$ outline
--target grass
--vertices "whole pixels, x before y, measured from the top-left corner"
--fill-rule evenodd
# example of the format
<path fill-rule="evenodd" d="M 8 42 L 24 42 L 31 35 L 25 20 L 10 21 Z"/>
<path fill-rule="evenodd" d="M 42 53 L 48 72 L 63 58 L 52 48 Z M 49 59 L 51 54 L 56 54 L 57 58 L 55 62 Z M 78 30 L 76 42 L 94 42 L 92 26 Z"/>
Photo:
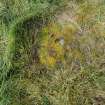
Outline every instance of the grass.
<path fill-rule="evenodd" d="M 99 0 L 72 0 L 67 2 L 67 6 L 65 7 L 67 1 L 60 0 L 58 2 L 55 0 L 49 1 L 51 0 L 40 1 L 42 0 L 30 0 L 32 1 L 24 0 L 5 0 L 0 2 L 0 48 L 0 105 L 104 105 L 105 103 L 105 57 L 105 29 L 104 31 L 105 26 L 104 22 L 105 16 L 104 12 L 105 8 L 105 3 L 103 0 L 97 1 Z M 64 63 L 60 65 L 54 63 L 54 67 L 50 67 L 51 63 L 42 63 L 40 60 L 40 56 L 42 56 L 43 54 L 44 60 L 50 56 L 44 56 L 44 53 L 40 53 L 37 51 L 41 51 L 41 44 L 46 44 L 47 42 L 47 47 L 42 49 L 49 54 L 48 49 L 52 49 L 51 45 L 53 45 L 51 42 L 56 42 L 54 41 L 63 35 L 66 42 L 62 48 L 63 52 Z M 73 23 L 66 18 L 66 15 L 63 16 L 65 13 L 79 26 L 80 30 L 73 28 Z M 57 55 L 59 56 L 61 52 L 58 51 L 58 44 L 53 44 L 57 49 Z M 51 24 L 52 22 L 59 25 L 56 29 Z M 48 41 L 48 39 L 53 33 L 55 37 Z M 53 58 L 58 61 L 58 59 L 57 56 Z M 65 23 L 70 24 L 67 28 Z M 69 46 L 68 51 L 65 47 Z M 59 26 L 61 30 L 59 33 Z M 45 32 L 47 28 L 47 33 Z M 45 38 L 45 33 L 47 36 Z"/>

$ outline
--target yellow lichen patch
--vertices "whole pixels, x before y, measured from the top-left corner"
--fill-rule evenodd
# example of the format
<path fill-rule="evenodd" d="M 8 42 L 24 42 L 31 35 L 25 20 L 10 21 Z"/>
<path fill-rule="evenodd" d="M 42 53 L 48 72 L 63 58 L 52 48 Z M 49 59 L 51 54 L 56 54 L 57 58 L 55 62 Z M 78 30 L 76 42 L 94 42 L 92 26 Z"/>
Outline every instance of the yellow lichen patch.
<path fill-rule="evenodd" d="M 65 58 L 64 56 L 67 51 L 66 52 L 66 48 L 68 45 L 69 44 L 73 41 L 75 40 L 75 34 L 77 31 L 77 27 L 76 29 L 75 25 L 68 23 L 70 24 L 64 24 L 63 26 L 59 24 L 55 23 L 50 23 L 50 24 L 42 29 L 41 34 L 42 37 L 40 37 L 40 42 L 41 48 L 40 46 L 39 53 L 40 61 L 41 63 L 51 67 L 53 67 L 58 63 L 64 63 L 66 59 Z M 76 56 L 80 56 L 78 55 L 80 54 L 76 55 Z M 69 49 L 68 51 L 70 51 Z"/>
<path fill-rule="evenodd" d="M 63 54 L 63 48 L 60 44 L 55 42 L 52 40 L 50 41 L 46 39 L 47 40 L 44 40 L 41 42 L 44 46 L 41 48 L 39 52 L 40 58 L 41 63 L 46 64 L 52 66 L 54 66 L 55 65 L 58 58 L 62 58 L 60 57 L 63 56 L 64 52 Z"/>
<path fill-rule="evenodd" d="M 57 37 L 57 34 L 59 37 L 61 29 L 60 25 L 59 25 L 56 23 L 51 23 L 48 25 L 50 34 L 52 34 Z"/>
<path fill-rule="evenodd" d="M 56 61 L 55 61 L 54 57 L 52 57 L 48 55 L 48 51 L 46 50 L 49 50 L 45 48 L 41 48 L 40 51 L 40 62 L 43 64 L 45 64 L 53 66 L 54 65 Z"/>
<path fill-rule="evenodd" d="M 48 56 L 47 59 L 46 64 L 51 65 L 49 66 L 54 66 L 55 62 L 56 64 L 56 59 L 54 57 Z"/>

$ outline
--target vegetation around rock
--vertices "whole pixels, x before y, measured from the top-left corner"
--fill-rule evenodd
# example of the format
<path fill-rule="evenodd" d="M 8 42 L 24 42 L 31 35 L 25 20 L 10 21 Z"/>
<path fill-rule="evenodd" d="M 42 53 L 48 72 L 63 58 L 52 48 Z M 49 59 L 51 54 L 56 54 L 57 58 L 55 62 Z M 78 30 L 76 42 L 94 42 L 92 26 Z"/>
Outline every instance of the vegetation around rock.
<path fill-rule="evenodd" d="M 105 4 L 104 0 L 0 0 L 0 105 L 105 105 L 105 43 Z"/>

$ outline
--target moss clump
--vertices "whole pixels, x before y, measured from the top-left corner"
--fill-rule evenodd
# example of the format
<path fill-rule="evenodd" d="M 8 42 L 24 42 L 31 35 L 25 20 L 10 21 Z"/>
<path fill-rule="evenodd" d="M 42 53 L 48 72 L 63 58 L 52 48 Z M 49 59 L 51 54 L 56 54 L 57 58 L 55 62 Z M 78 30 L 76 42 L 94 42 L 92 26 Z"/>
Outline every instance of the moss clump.
<path fill-rule="evenodd" d="M 40 45 L 39 53 L 40 61 L 41 63 L 47 65 L 45 66 L 53 67 L 59 64 L 65 64 L 67 59 L 66 58 L 65 56 L 68 53 L 66 52 L 71 53 L 70 46 L 70 45 L 74 40 L 75 42 L 76 36 L 76 34 L 79 30 L 74 24 L 70 23 L 66 23 L 62 25 L 59 23 L 51 23 L 49 24 L 45 27 L 44 27 L 40 33 L 40 35 L 39 42 L 41 46 Z M 74 55 L 76 52 L 76 56 L 79 57 L 81 56 L 79 55 L 81 55 L 79 51 L 74 51 Z M 73 54 L 73 51 L 72 52 Z"/>

